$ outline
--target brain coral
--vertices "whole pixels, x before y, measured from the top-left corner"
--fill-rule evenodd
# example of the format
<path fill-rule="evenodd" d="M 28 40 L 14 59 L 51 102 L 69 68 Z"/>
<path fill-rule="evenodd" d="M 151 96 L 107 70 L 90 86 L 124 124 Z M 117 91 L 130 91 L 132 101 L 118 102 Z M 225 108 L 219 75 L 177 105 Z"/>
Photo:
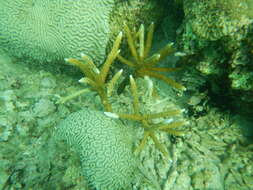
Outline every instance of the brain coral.
<path fill-rule="evenodd" d="M 6 49 L 8 53 L 21 58 L 30 58 L 37 61 L 42 62 L 60 61 L 67 57 L 71 57 L 79 55 L 83 51 L 97 61 L 104 57 L 106 44 L 107 44 L 109 33 L 109 16 L 114 4 L 114 0 L 101 0 L 97 1 L 91 0 L 77 0 L 73 1 L 59 0 L 0 0 L 0 48 Z"/>
<path fill-rule="evenodd" d="M 83 172 L 84 175 L 91 186 L 99 190 L 112 190 L 129 189 L 129 185 L 130 185 L 134 176 L 136 167 L 136 162 L 132 152 L 132 135 L 129 129 L 112 119 L 106 116 L 101 112 L 86 109 L 81 111 L 73 113 L 60 123 L 56 130 L 56 136 L 66 141 L 80 156 Z"/>

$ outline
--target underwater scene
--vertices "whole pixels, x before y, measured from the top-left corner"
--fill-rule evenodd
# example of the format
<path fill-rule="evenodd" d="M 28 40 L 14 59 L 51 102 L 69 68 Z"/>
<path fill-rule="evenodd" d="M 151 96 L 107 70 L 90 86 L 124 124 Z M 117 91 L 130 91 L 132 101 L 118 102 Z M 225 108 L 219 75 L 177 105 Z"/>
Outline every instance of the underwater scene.
<path fill-rule="evenodd" d="M 253 0 L 0 0 L 0 190 L 253 190 Z"/>

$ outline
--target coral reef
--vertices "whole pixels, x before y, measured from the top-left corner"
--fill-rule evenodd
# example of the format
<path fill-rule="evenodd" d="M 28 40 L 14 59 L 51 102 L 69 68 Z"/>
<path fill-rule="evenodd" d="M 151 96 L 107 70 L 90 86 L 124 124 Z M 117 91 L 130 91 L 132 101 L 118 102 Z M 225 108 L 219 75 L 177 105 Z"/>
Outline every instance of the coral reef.
<path fill-rule="evenodd" d="M 134 190 L 139 189 L 158 190 L 204 189 L 223 190 L 253 190 L 253 177 L 252 88 L 253 32 L 251 23 L 252 15 L 252 1 L 226 0 L 195 1 L 191 0 L 163 0 L 170 15 L 164 19 L 164 24 L 155 31 L 154 50 L 162 48 L 168 41 L 177 38 L 174 48 L 183 52 L 180 57 L 173 55 L 159 62 L 159 67 L 181 68 L 176 74 L 187 88 L 186 92 L 179 91 L 160 80 L 154 80 L 150 77 L 137 77 L 136 67 L 129 67 L 118 62 L 117 66 L 124 68 L 124 73 L 113 63 L 120 50 L 115 45 L 121 41 L 121 56 L 130 61 L 136 63 L 135 58 L 130 53 L 129 57 L 122 51 L 128 40 L 115 35 L 119 33 L 117 26 L 113 34 L 109 33 L 110 43 L 116 36 L 117 42 L 110 44 L 107 48 L 115 46 L 105 61 L 99 58 L 99 63 L 87 50 L 84 54 L 70 55 L 69 61 L 80 69 L 85 76 L 77 75 L 71 77 L 68 69 L 64 72 L 48 72 L 47 68 L 53 64 L 45 64 L 41 67 L 35 67 L 19 60 L 15 62 L 5 58 L 0 50 L 0 189 L 34 189 L 43 190 L 50 189 L 89 190 L 93 187 L 104 189 L 121 189 Z M 116 0 L 115 5 L 119 4 L 124 5 L 123 12 L 130 6 L 133 18 L 126 12 L 132 22 L 129 26 L 138 58 L 146 47 L 142 32 L 152 20 L 148 20 L 148 13 L 143 19 L 141 7 L 145 9 L 152 5 L 153 15 L 160 15 L 159 11 L 164 9 L 154 8 L 159 0 L 132 0 L 126 1 Z M 20 0 L 21 4 L 26 3 L 32 9 L 49 1 Z M 115 93 L 122 80 L 121 73 L 130 82 L 120 94 Z M 143 28 L 137 32 L 134 20 L 136 14 L 143 20 Z M 22 6 L 17 7 L 16 12 L 20 11 L 17 16 L 22 22 L 25 15 L 30 16 L 29 11 L 23 12 Z M 186 124 L 185 119 L 189 124 L 183 136 L 179 136 L 184 129 L 178 126 Z M 7 6 L 6 2 L 0 0 L 0 15 L 2 15 L 2 8 Z M 16 6 L 18 2 L 7 0 L 8 4 Z M 57 2 L 70 3 L 62 0 L 53 0 L 51 5 Z M 197 13 L 211 22 L 206 24 Z M 110 107 L 103 103 L 103 97 L 108 100 Z M 103 157 L 103 151 L 108 151 L 109 157 Z M 16 30 L 13 34 L 13 40 L 19 35 Z M 238 108 L 236 113 L 226 108 Z M 215 18 L 225 25 L 214 23 Z M 59 97 L 74 93 L 65 99 Z M 58 99 L 63 100 L 64 104 L 57 104 Z M 110 15 L 109 22 L 113 23 L 113 15 Z M 6 40 L 5 36 L 0 35 L 0 40 Z M 243 117 L 244 111 L 251 117 Z M 121 163 L 130 164 L 127 169 Z M 0 32 L 8 30 L 10 24 Z M 82 77 L 81 84 L 75 82 Z M 173 73 L 167 77 L 174 79 Z M 106 170 L 102 171 L 103 166 L 108 166 Z M 184 107 L 184 114 L 179 114 Z M 120 173 L 120 168 L 127 172 Z M 85 92 L 85 96 L 77 96 Z M 98 87 L 92 82 L 98 82 Z M 133 148 L 138 154 L 134 155 Z M 99 152 L 92 151 L 99 148 Z M 136 4 L 141 5 L 135 9 Z M 45 8 L 38 9 L 43 12 Z M 197 26 L 199 20 L 201 26 Z M 181 27 L 177 27 L 181 21 Z M 211 27 L 217 27 L 214 31 Z M 157 68 L 156 64 L 151 68 Z M 84 138 L 87 134 L 90 138 Z M 92 167 L 88 166 L 92 162 Z M 133 74 L 130 78 L 129 73 Z"/>
<path fill-rule="evenodd" d="M 65 73 L 52 73 L 37 67 L 29 67 L 23 62 L 12 63 L 10 59 L 0 57 L 0 164 L 0 189 L 31 189 L 46 190 L 51 189 L 90 190 L 84 177 L 79 158 L 66 144 L 61 143 L 55 148 L 49 144 L 56 124 L 67 117 L 72 113 L 88 108 L 94 110 L 102 110 L 100 98 L 92 92 L 68 101 L 64 104 L 56 104 L 58 97 L 73 93 L 83 88 L 77 82 L 80 76 L 73 77 Z M 207 104 L 204 96 L 202 101 L 192 101 L 193 105 L 197 103 L 198 108 L 205 107 L 205 113 L 191 115 L 187 108 L 185 117 L 190 123 L 184 136 L 176 138 L 166 133 L 156 133 L 158 140 L 167 148 L 169 155 L 169 160 L 165 162 L 160 151 L 158 151 L 150 139 L 139 155 L 141 164 L 146 167 L 148 174 L 153 174 L 164 190 L 201 189 L 214 189 L 249 190 L 253 189 L 253 179 L 252 140 L 252 123 L 248 122 L 238 114 L 235 118 L 231 113 L 219 110 L 210 105 L 210 100 Z M 167 105 L 172 102 L 171 108 L 178 108 L 182 97 L 177 96 L 173 93 L 171 88 L 161 81 L 157 80 L 154 84 L 162 100 L 146 99 L 149 92 L 146 87 L 146 79 L 138 78 L 136 81 L 138 89 L 140 104 L 140 109 L 145 109 L 143 113 L 155 113 L 170 109 Z M 112 106 L 115 113 L 133 113 L 131 92 L 128 85 L 125 91 L 118 96 L 113 96 Z M 143 129 L 138 122 L 133 122 L 125 119 L 123 123 L 131 128 L 136 126 L 138 139 L 143 139 Z M 141 189 L 156 190 L 150 184 L 134 181 L 131 190 Z M 198 78 L 192 78 L 191 74 L 187 80 L 192 81 L 201 80 Z M 194 86 L 187 83 L 187 88 L 192 90 Z M 135 141 L 135 145 L 139 145 L 139 141 Z M 188 94 L 188 90 L 183 95 Z"/>
<path fill-rule="evenodd" d="M 178 37 L 178 46 L 192 58 L 191 63 L 194 63 L 195 67 L 205 79 L 207 85 L 211 86 L 211 88 L 207 87 L 211 95 L 212 93 L 218 104 L 221 98 L 229 99 L 227 106 L 237 110 L 236 105 L 244 105 L 247 111 L 245 112 L 250 112 L 249 108 L 253 105 L 253 100 L 250 94 L 253 88 L 252 70 L 253 68 L 251 63 L 253 46 L 252 39 L 253 17 L 253 6 L 252 1 L 247 0 L 245 1 L 235 0 L 229 1 L 227 0 L 223 1 L 219 0 L 203 1 L 202 0 L 194 1 L 183 1 L 183 9 L 185 16 L 181 26 L 178 30 L 182 33 Z"/>
<path fill-rule="evenodd" d="M 128 127 L 121 124 L 120 121 L 116 121 L 106 116 L 101 112 L 97 111 L 93 111 L 89 109 L 87 109 L 71 114 L 56 127 L 56 135 L 67 142 L 79 154 L 82 165 L 82 171 L 90 186 L 100 190 L 108 190 L 115 189 L 113 190 L 129 189 L 137 169 L 136 161 L 132 151 L 133 139 L 133 135 Z"/>
<path fill-rule="evenodd" d="M 102 104 L 107 114 L 114 117 L 135 120 L 141 122 L 142 126 L 145 130 L 143 139 L 139 146 L 138 151 L 142 150 L 149 136 L 154 142 L 157 148 L 163 153 L 166 158 L 168 154 L 164 147 L 159 142 L 155 135 L 155 131 L 165 131 L 171 134 L 178 135 L 182 133 L 173 129 L 179 126 L 184 125 L 184 121 L 171 122 L 167 124 L 165 123 L 159 123 L 155 124 L 151 121 L 158 118 L 174 116 L 181 114 L 181 110 L 167 110 L 159 113 L 151 114 L 141 114 L 136 83 L 132 75 L 130 75 L 130 83 L 133 100 L 134 114 L 115 114 L 109 101 L 109 97 L 111 97 L 113 91 L 116 91 L 115 85 L 122 73 L 122 70 L 118 71 L 112 78 L 111 80 L 106 82 L 106 80 L 110 67 L 117 56 L 118 59 L 130 67 L 134 68 L 134 76 L 139 77 L 147 77 L 149 76 L 161 79 L 175 88 L 182 90 L 186 89 L 185 87 L 171 79 L 170 79 L 154 71 L 163 72 L 174 71 L 177 69 L 171 68 L 154 67 L 156 64 L 174 51 L 174 50 L 169 43 L 157 53 L 149 57 L 148 57 L 152 44 L 154 28 L 154 24 L 152 23 L 149 28 L 146 41 L 144 46 L 144 26 L 141 25 L 140 29 L 136 34 L 139 40 L 139 49 L 137 50 L 135 41 L 127 25 L 125 25 L 125 32 L 127 37 L 129 48 L 133 57 L 134 61 L 129 61 L 119 55 L 120 51 L 119 48 L 122 37 L 122 32 L 120 32 L 116 38 L 111 51 L 101 69 L 100 71 L 90 58 L 82 54 L 82 60 L 71 58 L 66 59 L 66 61 L 71 63 L 82 71 L 85 77 L 79 80 L 79 82 L 88 84 L 91 86 L 91 90 L 96 92 L 99 96 Z M 68 100 L 80 95 L 89 91 L 88 89 L 83 89 L 74 94 L 60 99 L 57 103 L 64 103 Z M 155 88 L 151 80 L 150 79 L 150 84 L 154 90 Z M 155 92 L 151 92 L 151 94 L 155 94 Z"/>
<path fill-rule="evenodd" d="M 184 1 L 184 12 L 186 15 L 187 23 L 190 24 L 195 34 L 201 38 L 209 40 L 217 40 L 223 37 L 228 36 L 236 36 L 238 31 L 244 27 L 246 27 L 252 22 L 251 20 L 253 16 L 252 9 L 253 11 L 253 3 L 249 0 L 244 1 L 236 0 L 213 0 L 207 1 L 199 0 L 197 1 Z"/>

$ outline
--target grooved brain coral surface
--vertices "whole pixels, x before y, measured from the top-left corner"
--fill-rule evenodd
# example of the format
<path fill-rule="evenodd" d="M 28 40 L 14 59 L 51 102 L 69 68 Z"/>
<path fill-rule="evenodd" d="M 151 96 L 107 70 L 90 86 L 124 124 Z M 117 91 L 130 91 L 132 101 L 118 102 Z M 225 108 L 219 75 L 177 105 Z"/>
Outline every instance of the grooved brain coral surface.
<path fill-rule="evenodd" d="M 99 190 L 115 190 L 128 189 L 132 181 L 135 174 L 136 165 L 136 161 L 132 152 L 132 132 L 125 126 L 106 116 L 101 112 L 86 109 L 72 114 L 70 115 L 58 125 L 56 132 L 56 136 L 66 141 L 80 156 L 82 166 L 83 174 L 91 186 Z"/>
<path fill-rule="evenodd" d="M 6 50 L 10 54 L 20 58 L 29 58 L 42 62 L 63 61 L 64 58 L 80 56 L 80 53 L 84 53 L 90 56 L 95 60 L 100 60 L 104 58 L 105 50 L 109 36 L 109 15 L 112 10 L 114 4 L 114 0 L 29 0 L 0 0 L 0 47 Z"/>

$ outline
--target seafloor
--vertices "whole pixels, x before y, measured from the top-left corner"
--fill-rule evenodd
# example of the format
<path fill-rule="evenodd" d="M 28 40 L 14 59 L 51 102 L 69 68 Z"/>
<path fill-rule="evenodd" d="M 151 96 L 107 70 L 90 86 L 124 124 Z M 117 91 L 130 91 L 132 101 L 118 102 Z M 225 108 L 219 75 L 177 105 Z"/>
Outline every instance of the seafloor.
<path fill-rule="evenodd" d="M 60 97 L 71 94 L 84 87 L 76 81 L 81 77 L 74 74 L 68 74 L 67 68 L 51 69 L 42 65 L 30 65 L 21 61 L 11 59 L 1 52 L 0 61 L 0 166 L 0 189 L 24 189 L 24 185 L 30 189 L 67 189 L 71 190 L 88 189 L 85 179 L 81 176 L 79 159 L 72 152 L 63 147 L 55 150 L 51 143 L 51 138 L 54 132 L 54 128 L 58 122 L 73 112 L 87 107 L 98 110 L 102 109 L 98 97 L 94 98 L 94 94 L 89 94 L 75 98 L 63 104 L 56 104 Z M 156 178 L 163 190 L 253 190 L 253 144 L 248 143 L 247 131 L 249 123 L 240 116 L 219 109 L 206 103 L 204 95 L 200 94 L 189 98 L 188 104 L 180 104 L 179 100 L 184 98 L 184 94 L 179 95 L 163 84 L 156 81 L 157 90 L 161 93 L 157 101 L 145 102 L 149 106 L 154 106 L 157 110 L 165 103 L 179 106 L 185 110 L 184 119 L 190 123 L 185 127 L 184 137 L 175 137 L 165 134 L 160 134 L 159 138 L 170 152 L 169 160 L 165 160 L 160 152 L 149 142 L 140 155 L 142 163 Z M 116 109 L 128 104 L 130 100 L 126 93 L 112 100 Z M 133 185 L 133 189 L 153 190 L 154 188 L 148 183 L 141 183 L 137 182 Z M 191 106 L 195 106 L 192 110 L 193 114 L 188 113 Z"/>

